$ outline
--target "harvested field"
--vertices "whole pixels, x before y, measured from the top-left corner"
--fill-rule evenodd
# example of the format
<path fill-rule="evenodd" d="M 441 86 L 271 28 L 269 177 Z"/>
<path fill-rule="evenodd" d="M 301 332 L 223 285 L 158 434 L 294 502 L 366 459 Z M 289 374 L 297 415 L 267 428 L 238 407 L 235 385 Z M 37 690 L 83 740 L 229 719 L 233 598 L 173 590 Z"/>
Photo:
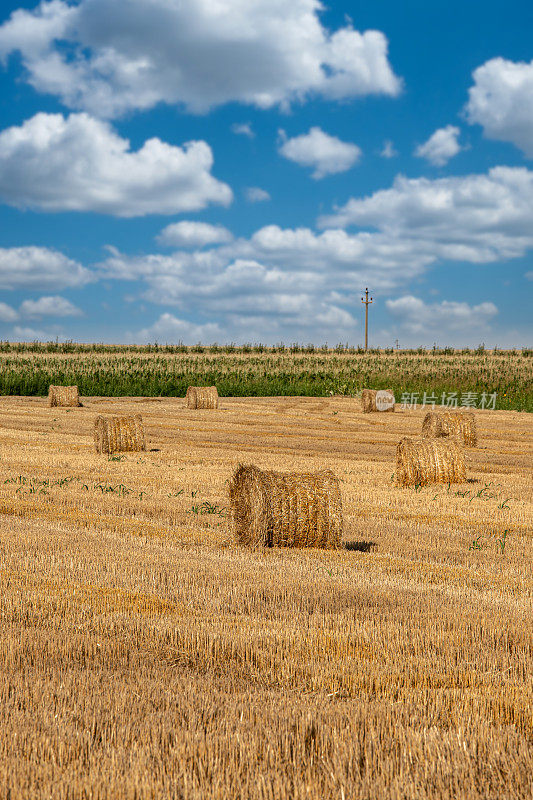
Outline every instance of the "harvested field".
<path fill-rule="evenodd" d="M 49 408 L 46 398 L 0 398 L 0 570 L 2 633 L 0 640 L 0 797 L 12 800 L 135 800 L 208 800 L 372 800 L 530 799 L 533 789 L 533 542 L 532 423 L 529 414 L 511 411 L 476 411 L 480 446 L 467 450 L 467 483 L 400 489 L 394 485 L 396 445 L 403 436 L 418 436 L 426 409 L 378 415 L 363 414 L 359 401 L 348 398 L 221 398 L 218 411 L 187 410 L 184 399 L 83 398 L 83 409 Z M 232 542 L 227 519 L 228 482 L 240 462 L 283 472 L 332 471 L 341 481 L 345 547 L 340 550 L 247 549 Z M 104 456 L 94 453 L 93 424 L 98 414 L 141 415 L 151 451 Z"/>

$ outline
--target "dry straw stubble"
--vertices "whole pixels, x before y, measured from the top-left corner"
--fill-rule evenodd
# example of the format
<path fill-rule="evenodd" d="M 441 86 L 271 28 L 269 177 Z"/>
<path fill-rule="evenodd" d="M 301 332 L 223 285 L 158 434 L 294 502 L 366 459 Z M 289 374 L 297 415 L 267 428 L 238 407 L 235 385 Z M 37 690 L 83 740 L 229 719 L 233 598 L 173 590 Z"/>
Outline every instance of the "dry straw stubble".
<path fill-rule="evenodd" d="M 473 412 L 467 411 L 429 411 L 424 418 L 422 426 L 422 436 L 428 438 L 451 437 L 458 437 L 466 446 L 473 447 L 477 447 L 477 430 L 475 416 Z"/>
<path fill-rule="evenodd" d="M 50 407 L 79 407 L 82 405 L 79 398 L 78 386 L 66 386 L 50 385 L 48 398 Z"/>
<path fill-rule="evenodd" d="M 396 480 L 396 486 L 421 486 L 433 483 L 460 483 L 466 481 L 466 470 L 463 450 L 456 441 L 449 439 L 410 438 L 406 437 L 401 439 L 397 447 Z"/>
<path fill-rule="evenodd" d="M 214 409 L 218 408 L 218 400 L 219 398 L 216 386 L 202 387 L 197 387 L 189 386 L 186 395 L 186 402 L 187 408 L 194 409 Z"/>
<path fill-rule="evenodd" d="M 119 416 L 100 416 L 96 417 L 94 432 L 96 451 L 100 453 L 131 452 L 146 451 L 146 447 L 143 423 L 141 415 Z"/>
<path fill-rule="evenodd" d="M 381 407 L 376 401 L 378 390 L 367 389 L 363 389 L 361 398 L 362 402 L 362 409 L 364 413 L 378 412 L 379 411 L 394 412 L 394 395 L 392 390 L 385 390 L 380 392 L 380 395 L 391 404 L 386 407 Z M 386 398 L 386 394 L 391 397 Z"/>
<path fill-rule="evenodd" d="M 229 489 L 231 516 L 235 538 L 241 543 L 256 546 L 340 548 L 342 541 L 343 517 L 339 480 L 330 470 L 313 473 L 283 473 L 262 470 L 254 466 L 239 465 L 231 481 Z"/>

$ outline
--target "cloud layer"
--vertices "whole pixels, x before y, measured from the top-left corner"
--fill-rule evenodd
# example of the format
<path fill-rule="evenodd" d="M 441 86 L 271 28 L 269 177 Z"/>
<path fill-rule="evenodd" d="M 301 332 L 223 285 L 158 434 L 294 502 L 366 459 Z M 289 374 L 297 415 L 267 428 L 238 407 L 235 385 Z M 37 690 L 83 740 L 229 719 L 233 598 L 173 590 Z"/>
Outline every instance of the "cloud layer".
<path fill-rule="evenodd" d="M 66 119 L 60 114 L 39 113 L 20 126 L 8 128 L 0 133 L 0 195 L 6 203 L 22 208 L 35 208 L 47 211 L 90 211 L 127 217 L 155 214 L 171 214 L 202 209 L 212 202 L 228 206 L 232 199 L 232 189 L 211 175 L 213 156 L 210 146 L 202 141 L 189 142 L 182 147 L 171 146 L 157 138 L 148 139 L 140 150 L 132 152 L 128 141 L 115 133 L 110 126 L 83 113 L 70 115 Z"/>
<path fill-rule="evenodd" d="M 20 247 L 16 248 L 0 248 L 0 289 L 5 290 L 23 289 L 42 290 L 56 290 L 71 287 L 81 287 L 95 280 L 94 274 L 80 264 L 57 251 L 41 247 Z"/>
<path fill-rule="evenodd" d="M 402 85 L 388 63 L 386 37 L 379 31 L 358 32 L 348 25 L 330 33 L 319 21 L 319 0 L 197 0 L 193 2 L 170 2 L 163 0 L 82 0 L 74 6 L 62 0 L 51 0 L 30 11 L 19 9 L 0 27 L 0 58 L 19 51 L 29 83 L 38 91 L 55 95 L 69 108 L 86 110 L 95 115 L 113 117 L 134 109 L 148 109 L 160 102 L 185 105 L 189 111 L 203 112 L 212 107 L 234 101 L 266 108 L 300 102 L 313 95 L 336 100 L 371 94 L 398 95 Z"/>
<path fill-rule="evenodd" d="M 321 179 L 328 175 L 346 171 L 356 164 L 361 156 L 361 149 L 356 144 L 344 142 L 337 138 L 326 133 L 318 127 L 312 127 L 308 133 L 287 139 L 283 131 L 281 131 L 281 142 L 278 149 L 282 156 L 302 166 L 314 168 L 312 175 L 313 179 Z"/>
<path fill-rule="evenodd" d="M 19 311 L 22 316 L 36 318 L 47 316 L 64 317 L 82 316 L 81 310 L 69 301 L 61 296 L 44 296 L 36 300 L 29 299 L 22 302 Z"/>
<path fill-rule="evenodd" d="M 533 172 L 523 168 L 495 167 L 486 175 L 471 175 L 430 180 L 425 178 L 411 179 L 399 176 L 390 189 L 381 190 L 366 198 L 350 200 L 333 214 L 322 217 L 319 223 L 324 227 L 343 227 L 356 226 L 378 228 L 392 246 L 401 242 L 405 247 L 421 257 L 426 256 L 428 263 L 437 259 L 485 263 L 522 256 L 533 244 Z"/>
<path fill-rule="evenodd" d="M 415 334 L 437 334 L 444 335 L 448 332 L 462 331 L 467 332 L 473 329 L 484 328 L 487 324 L 498 312 L 497 308 L 491 301 L 472 306 L 464 302 L 449 301 L 427 304 L 421 299 L 411 295 L 406 295 L 393 300 L 386 300 L 386 308 L 399 322 L 406 331 Z"/>

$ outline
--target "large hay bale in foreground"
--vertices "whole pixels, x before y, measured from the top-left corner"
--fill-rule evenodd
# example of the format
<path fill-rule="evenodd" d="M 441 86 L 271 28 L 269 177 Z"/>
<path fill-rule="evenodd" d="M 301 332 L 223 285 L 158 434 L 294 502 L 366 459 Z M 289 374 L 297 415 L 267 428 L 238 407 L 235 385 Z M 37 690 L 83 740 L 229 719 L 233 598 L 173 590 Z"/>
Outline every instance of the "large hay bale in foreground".
<path fill-rule="evenodd" d="M 186 399 L 187 408 L 196 409 L 214 409 L 218 408 L 218 400 L 219 398 L 216 386 L 204 387 L 197 387 L 189 386 L 187 390 Z"/>
<path fill-rule="evenodd" d="M 133 452 L 146 451 L 146 446 L 142 418 L 139 414 L 130 416 L 98 416 L 95 421 L 94 434 L 97 453 Z"/>
<path fill-rule="evenodd" d="M 475 447 L 477 444 L 477 432 L 475 416 L 473 412 L 459 410 L 455 411 L 429 411 L 425 416 L 422 427 L 422 436 L 429 438 L 450 437 L 458 437 L 466 446 Z"/>
<path fill-rule="evenodd" d="M 342 503 L 338 478 L 330 470 L 313 473 L 282 473 L 261 470 L 254 466 L 240 465 L 231 480 L 229 490 L 231 516 L 235 537 L 240 543 L 258 546 L 337 548 L 341 546 L 343 524 Z"/>
<path fill-rule="evenodd" d="M 82 405 L 79 398 L 78 386 L 64 386 L 50 385 L 48 398 L 50 407 L 79 407 Z"/>
<path fill-rule="evenodd" d="M 401 440 L 397 446 L 396 485 L 405 486 L 426 485 L 432 483 L 460 483 L 466 481 L 466 473 L 464 453 L 460 445 L 452 439 L 444 439 L 410 438 L 406 437 Z"/>
<path fill-rule="evenodd" d="M 377 412 L 379 411 L 384 412 L 394 412 L 394 407 L 395 399 L 392 390 L 381 390 L 363 389 L 362 394 L 362 409 L 364 413 Z"/>

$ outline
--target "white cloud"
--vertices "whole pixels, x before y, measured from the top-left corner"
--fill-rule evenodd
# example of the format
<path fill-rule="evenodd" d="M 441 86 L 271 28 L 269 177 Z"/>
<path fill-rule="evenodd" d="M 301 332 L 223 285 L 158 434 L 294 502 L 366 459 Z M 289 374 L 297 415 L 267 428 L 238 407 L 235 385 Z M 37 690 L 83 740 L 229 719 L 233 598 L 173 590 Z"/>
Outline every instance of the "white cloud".
<path fill-rule="evenodd" d="M 248 187 L 245 191 L 245 196 L 248 201 L 252 203 L 261 202 L 267 201 L 271 199 L 270 194 L 265 190 L 259 187 Z"/>
<path fill-rule="evenodd" d="M 392 140 L 386 140 L 383 145 L 380 155 L 384 158 L 390 159 L 398 156 L 398 153 L 394 147 Z"/>
<path fill-rule="evenodd" d="M 179 309 L 178 317 L 199 317 L 219 326 L 224 333 L 219 340 L 251 341 L 297 340 L 302 341 L 353 341 L 358 325 L 361 291 L 368 284 L 374 292 L 387 292 L 406 284 L 440 261 L 455 261 L 482 264 L 523 256 L 533 245 L 533 173 L 524 168 L 496 167 L 486 175 L 473 175 L 435 180 L 397 178 L 392 187 L 361 199 L 354 199 L 321 223 L 328 228 L 320 232 L 305 228 L 290 229 L 268 224 L 248 238 L 239 238 L 209 249 L 177 250 L 169 255 L 154 254 L 134 257 L 115 251 L 98 267 L 101 278 L 143 282 L 142 300 Z M 432 319 L 444 329 L 461 331 L 487 321 L 496 313 L 492 304 L 470 305 L 444 301 L 427 307 L 416 298 L 390 306 L 414 330 L 420 321 L 435 334 Z M 351 232 L 341 229 L 339 225 L 357 225 L 367 229 Z M 418 322 L 411 320 L 415 309 Z"/>
<path fill-rule="evenodd" d="M 12 322 L 18 319 L 18 314 L 14 309 L 4 302 L 0 302 L 0 322 Z"/>
<path fill-rule="evenodd" d="M 36 301 L 28 299 L 22 302 L 19 310 L 21 315 L 29 317 L 56 316 L 56 317 L 77 316 L 82 316 L 83 312 L 69 301 L 61 296 L 43 296 Z"/>
<path fill-rule="evenodd" d="M 287 139 L 284 131 L 280 131 L 281 137 L 281 142 L 278 150 L 281 155 L 290 160 L 301 165 L 315 168 L 311 176 L 315 179 L 321 179 L 327 175 L 347 171 L 360 159 L 362 152 L 358 146 L 352 143 L 343 142 L 339 138 L 331 136 L 316 126 L 310 129 L 309 133 Z"/>
<path fill-rule="evenodd" d="M 525 273 L 525 277 L 530 280 L 533 280 L 533 271 L 532 271 Z"/>
<path fill-rule="evenodd" d="M 350 313 L 342 306 L 351 302 L 345 286 L 352 284 L 350 280 L 339 281 L 339 276 L 316 268 L 304 254 L 293 263 L 287 259 L 287 249 L 265 251 L 259 240 L 236 240 L 215 250 L 190 252 L 177 251 L 169 256 L 153 255 L 133 258 L 116 252 L 100 266 L 102 277 L 124 280 L 142 279 L 147 286 L 142 298 L 154 303 L 175 307 L 185 314 L 198 314 L 210 320 L 216 320 L 220 329 L 202 337 L 195 331 L 190 338 L 199 340 L 271 341 L 281 337 L 309 341 L 315 337 L 323 340 L 338 341 L 340 337 L 352 337 L 357 325 Z M 151 329 L 141 331 L 143 340 L 163 339 L 168 335 Z M 343 284 L 343 294 L 335 293 L 331 287 Z M 201 272 L 202 282 L 196 279 Z"/>
<path fill-rule="evenodd" d="M 31 247 L 0 248 L 0 289 L 7 290 L 26 288 L 37 290 L 53 290 L 83 286 L 95 279 L 94 274 L 74 260 L 70 259 L 60 252 L 42 247 Z"/>
<path fill-rule="evenodd" d="M 205 343 L 212 343 L 225 339 L 223 332 L 217 323 L 199 324 L 180 319 L 169 313 L 163 313 L 154 324 L 135 333 L 128 333 L 127 338 L 131 341 L 137 343 L 175 343 L 182 342 L 186 344 Z"/>
<path fill-rule="evenodd" d="M 70 108 L 87 110 L 98 116 L 116 116 L 132 109 L 148 109 L 160 102 L 185 105 L 190 111 L 201 112 L 218 105 L 235 101 L 264 108 L 298 102 L 315 95 L 337 100 L 372 94 L 397 95 L 402 88 L 387 59 L 387 38 L 376 29 L 360 33 L 348 25 L 332 33 L 323 27 L 318 16 L 322 7 L 318 0 L 198 0 L 191 2 L 171 2 L 164 0 L 82 0 L 74 6 L 62 0 L 43 1 L 34 11 L 18 10 L 0 27 L 0 58 L 19 51 L 28 81 L 38 91 L 55 95 Z"/>
<path fill-rule="evenodd" d="M 533 172 L 523 168 L 495 167 L 486 175 L 471 175 L 430 180 L 425 178 L 411 179 L 399 176 L 391 188 L 379 191 L 363 199 L 351 199 L 333 214 L 322 217 L 318 224 L 324 227 L 346 227 L 354 225 L 379 229 L 392 248 L 400 244 L 425 258 L 427 263 L 440 259 L 485 263 L 521 256 L 533 246 Z"/>
<path fill-rule="evenodd" d="M 232 198 L 231 188 L 210 175 L 214 157 L 208 144 L 202 141 L 189 142 L 182 147 L 171 146 L 157 138 L 150 139 L 136 152 L 130 151 L 128 141 L 114 132 L 110 126 L 83 113 L 64 118 L 61 114 L 39 113 L 19 127 L 12 127 L 0 132 L 0 194 L 7 203 L 19 207 L 38 208 L 47 211 L 91 211 L 129 217 L 151 214 L 169 214 L 202 209 L 210 203 L 229 204 Z"/>
<path fill-rule="evenodd" d="M 446 126 L 446 127 L 436 130 L 426 142 L 416 148 L 415 155 L 425 159 L 435 166 L 443 166 L 453 157 L 463 150 L 457 141 L 460 134 L 460 128 L 450 125 Z"/>
<path fill-rule="evenodd" d="M 9 341 L 52 341 L 56 339 L 60 341 L 65 341 L 65 336 L 57 329 L 50 330 L 36 329 L 29 327 L 19 326 L 15 326 L 13 330 L 13 335 L 9 337 Z"/>
<path fill-rule="evenodd" d="M 194 221 L 188 221 L 184 220 L 170 225 L 169 225 L 162 230 L 157 239 L 160 244 L 181 247 L 199 247 L 230 242 L 233 238 L 232 234 L 228 229 L 221 225 L 215 225 Z"/>
<path fill-rule="evenodd" d="M 485 136 L 490 139 L 511 142 L 519 148 L 529 157 L 533 157 L 533 62 L 514 62 L 501 58 L 493 58 L 476 69 L 473 74 L 474 84 L 469 91 L 469 100 L 465 108 L 468 120 L 472 124 L 480 124 L 483 128 Z"/>
<path fill-rule="evenodd" d="M 243 135 L 251 139 L 255 138 L 255 134 L 250 123 L 234 123 L 231 127 L 232 132 L 237 135 Z"/>
<path fill-rule="evenodd" d="M 533 233 L 527 241 L 512 219 L 486 220 L 481 231 L 473 226 L 472 239 L 467 241 L 447 240 L 457 226 L 456 211 L 439 226 L 427 211 L 416 206 L 411 199 L 402 213 L 392 218 L 385 207 L 374 209 L 377 218 L 383 217 L 384 231 L 351 233 L 337 228 L 318 233 L 308 228 L 284 229 L 274 225 L 265 226 L 248 238 L 241 238 L 207 250 L 177 250 L 169 255 L 154 254 L 134 257 L 115 251 L 98 267 L 101 279 L 139 281 L 144 285 L 139 299 L 176 309 L 176 319 L 193 318 L 196 324 L 218 325 L 218 332 L 210 328 L 202 337 L 195 329 L 189 340 L 216 341 L 358 341 L 360 314 L 360 292 L 367 285 L 380 294 L 408 283 L 437 261 L 446 259 L 467 260 L 477 263 L 520 255 L 526 247 L 533 247 Z M 436 340 L 441 333 L 446 343 L 450 343 L 450 332 L 456 332 L 463 343 L 470 328 L 474 333 L 493 318 L 498 309 L 491 303 L 469 304 L 449 301 L 426 304 L 417 298 L 408 296 L 389 301 L 389 309 L 398 320 L 405 334 L 414 335 L 428 330 Z M 142 329 L 142 341 L 187 339 L 179 326 L 174 336 L 169 323 L 164 329 Z M 467 186 L 461 197 L 476 198 L 471 186 Z M 494 189 L 489 185 L 487 194 L 493 197 Z M 493 238 L 487 241 L 487 225 Z M 375 221 L 369 212 L 368 220 Z"/>
<path fill-rule="evenodd" d="M 411 295 L 406 295 L 393 300 L 386 300 L 386 307 L 393 316 L 398 319 L 402 327 L 410 333 L 434 333 L 445 334 L 449 331 L 468 331 L 472 329 L 485 328 L 487 324 L 498 312 L 497 307 L 491 302 L 485 302 L 475 306 L 471 306 L 464 302 L 449 301 L 427 304 L 421 299 Z"/>

